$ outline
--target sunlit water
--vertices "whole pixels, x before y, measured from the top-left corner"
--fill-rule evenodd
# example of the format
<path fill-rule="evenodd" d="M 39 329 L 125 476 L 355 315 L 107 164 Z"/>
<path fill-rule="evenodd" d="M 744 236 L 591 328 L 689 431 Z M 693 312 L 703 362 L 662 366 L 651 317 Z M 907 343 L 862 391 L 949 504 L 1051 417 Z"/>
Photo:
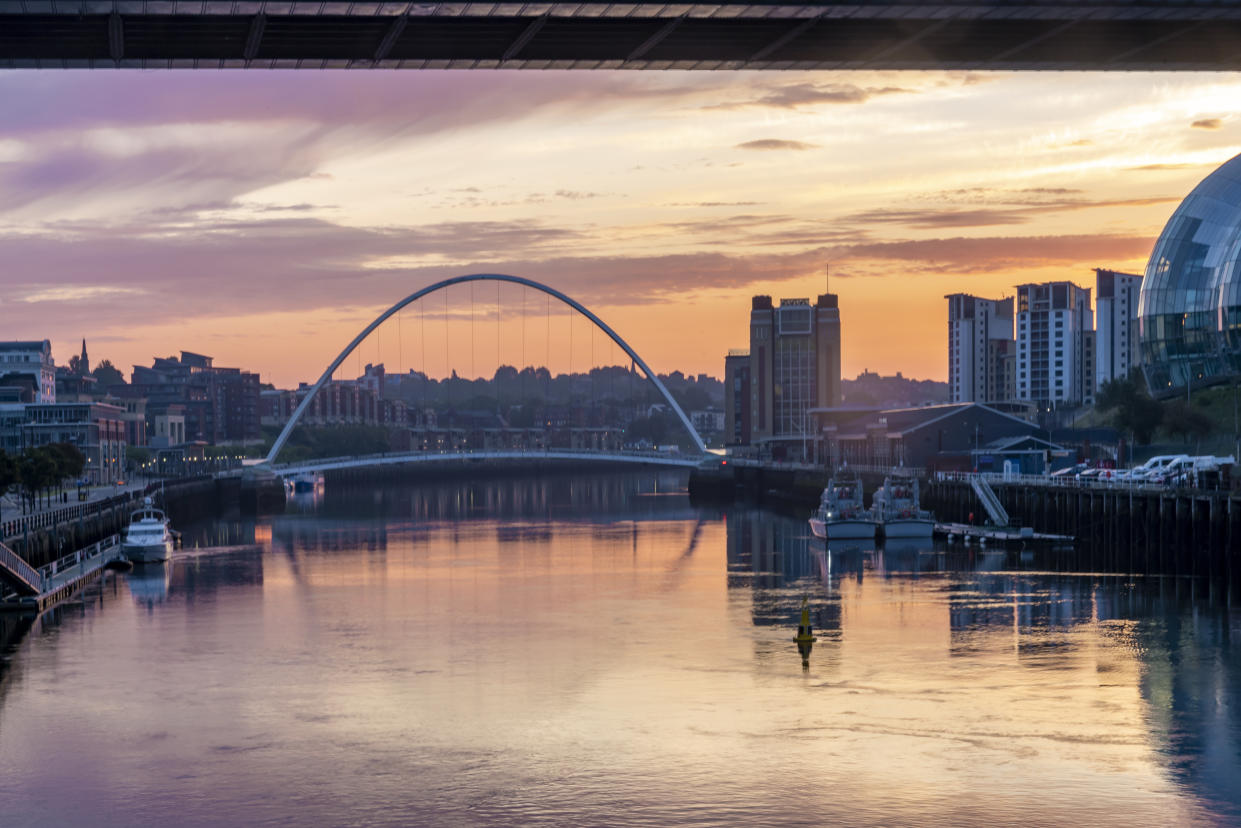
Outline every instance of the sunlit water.
<path fill-rule="evenodd" d="M 338 492 L 301 500 L 280 517 L 186 527 L 187 546 L 172 563 L 109 578 L 33 626 L 0 617 L 7 648 L 0 685 L 0 826 L 391 825 L 1144 825 L 1241 822 L 1241 620 L 1226 586 L 1202 580 L 1047 572 L 1035 560 L 975 551 L 825 549 L 807 537 L 805 522 L 753 510 L 692 508 L 677 476 L 625 474 Z M 817 638 L 805 669 L 793 640 L 803 596 L 810 602 Z"/>

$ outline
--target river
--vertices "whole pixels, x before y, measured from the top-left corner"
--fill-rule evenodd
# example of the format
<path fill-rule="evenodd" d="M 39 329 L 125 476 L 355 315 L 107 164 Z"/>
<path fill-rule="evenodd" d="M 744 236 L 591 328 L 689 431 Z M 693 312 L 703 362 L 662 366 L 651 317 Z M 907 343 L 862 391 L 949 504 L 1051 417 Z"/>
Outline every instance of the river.
<path fill-rule="evenodd" d="M 37 622 L 0 617 L 0 824 L 5 826 L 406 825 L 497 826 L 1241 824 L 1241 616 L 1233 587 L 1203 579 L 1050 571 L 1035 557 L 957 548 L 825 548 L 810 537 L 804 521 L 748 507 L 694 507 L 676 473 L 631 472 L 351 489 L 297 497 L 283 515 L 246 520 L 233 516 L 184 527 L 185 546 L 171 563 L 108 576 Z M 818 638 L 804 664 L 793 641 L 804 599 Z"/>

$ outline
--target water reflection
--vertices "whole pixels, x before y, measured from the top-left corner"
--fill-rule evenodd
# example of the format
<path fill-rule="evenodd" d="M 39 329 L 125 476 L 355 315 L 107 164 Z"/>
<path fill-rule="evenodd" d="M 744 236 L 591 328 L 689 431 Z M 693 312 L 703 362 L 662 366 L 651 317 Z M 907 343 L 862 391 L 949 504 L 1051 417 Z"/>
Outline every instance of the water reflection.
<path fill-rule="evenodd" d="M 148 611 L 153 611 L 156 604 L 162 603 L 168 598 L 172 575 L 173 565 L 168 562 L 149 562 L 135 566 L 125 577 L 130 593 L 136 602 L 146 607 Z"/>
<path fill-rule="evenodd" d="M 875 639 L 912 640 L 922 646 L 941 640 L 946 661 L 992 661 L 1002 654 L 1026 675 L 1029 686 L 1022 691 L 1051 704 L 1072 705 L 1072 695 L 1059 698 L 1039 688 L 1048 673 L 1072 675 L 1075 682 L 1092 675 L 1098 689 L 1132 687 L 1138 692 L 1144 739 L 1161 758 L 1161 766 L 1216 818 L 1241 821 L 1241 616 L 1234 610 L 1235 586 L 1205 579 L 1053 572 L 1039 566 L 1064 561 L 1062 550 L 1050 558 L 1033 551 L 991 550 L 903 540 L 895 542 L 819 541 L 806 531 L 802 521 L 764 513 L 736 512 L 728 514 L 729 588 L 751 590 L 754 625 L 797 625 L 796 604 L 805 593 L 815 594 L 815 617 L 825 675 L 840 675 L 841 644 L 865 641 L 873 658 L 883 647 Z M 1107 740 L 1107 733 L 1083 726 L 1083 732 Z M 1097 700 L 1094 704 L 1117 705 L 1121 702 Z"/>
<path fill-rule="evenodd" d="M 1211 581 L 1055 571 L 1037 555 L 952 547 L 816 542 L 804 521 L 748 509 L 695 510 L 674 477 L 637 473 L 595 478 L 551 477 L 332 490 L 257 522 L 236 515 L 182 528 L 186 545 L 168 566 L 103 578 L 77 600 L 40 619 L 1 617 L 0 684 L 0 792 L 6 825 L 418 824 L 469 825 L 877 824 L 1180 824 L 1241 821 L 1238 622 L 1229 588 Z M 812 627 L 814 642 L 794 640 L 799 626 Z"/>

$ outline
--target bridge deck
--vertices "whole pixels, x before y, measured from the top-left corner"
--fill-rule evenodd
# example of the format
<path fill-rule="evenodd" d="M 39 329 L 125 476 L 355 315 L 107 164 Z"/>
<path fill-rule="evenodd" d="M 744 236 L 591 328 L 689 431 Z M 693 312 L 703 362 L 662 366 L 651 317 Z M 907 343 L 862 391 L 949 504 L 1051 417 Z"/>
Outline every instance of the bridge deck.
<path fill-rule="evenodd" d="M 596 452 L 561 450 L 529 451 L 502 451 L 416 452 L 385 453 L 355 457 L 324 458 L 270 466 L 273 472 L 285 476 L 297 474 L 384 465 L 437 462 L 479 462 L 497 460 L 507 460 L 537 462 L 548 461 L 608 462 L 688 468 L 696 468 L 703 460 L 705 456 L 649 452 Z"/>
<path fill-rule="evenodd" d="M 1241 3 L 1236 0 L 989 0 L 821 0 L 814 2 L 633 3 L 588 2 L 567 4 L 370 2 L 217 2 L 205 0 L 0 0 L 0 67 L 260 68 L 917 69 L 1235 70 L 1241 66 Z"/>

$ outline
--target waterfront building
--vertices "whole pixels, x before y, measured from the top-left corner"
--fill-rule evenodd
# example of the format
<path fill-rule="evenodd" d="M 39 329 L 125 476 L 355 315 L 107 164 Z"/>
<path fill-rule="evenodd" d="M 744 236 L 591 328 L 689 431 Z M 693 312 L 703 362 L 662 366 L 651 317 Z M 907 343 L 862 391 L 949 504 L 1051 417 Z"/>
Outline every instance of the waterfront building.
<path fill-rule="evenodd" d="M 146 401 L 145 397 L 132 394 L 114 394 L 110 393 L 101 401 L 121 407 L 125 412 L 120 416 L 124 424 L 127 445 L 134 446 L 146 446 L 148 442 L 148 429 L 146 413 Z M 118 386 L 114 391 L 128 391 L 128 386 Z"/>
<path fill-rule="evenodd" d="M 1092 403 L 1094 395 L 1094 328 L 1089 289 L 1082 288 L 1068 281 L 1017 286 L 1017 322 L 1016 395 L 1018 400 L 1029 401 L 1045 411 L 1064 406 L 1073 406 Z"/>
<path fill-rule="evenodd" d="M 712 406 L 702 409 L 697 409 L 686 412 L 691 424 L 701 439 L 710 444 L 717 444 L 721 442 L 724 434 L 725 424 L 725 412 Z"/>
<path fill-rule="evenodd" d="M 781 299 L 777 307 L 769 296 L 753 296 L 750 323 L 750 422 L 751 444 L 759 445 L 776 457 L 812 457 L 817 436 L 809 409 L 839 406 L 841 399 L 840 369 L 841 361 L 840 339 L 841 327 L 837 294 L 819 295 L 815 302 L 803 298 Z"/>
<path fill-rule="evenodd" d="M 381 396 L 382 380 L 382 365 L 377 372 L 372 370 L 361 380 L 330 381 L 321 388 L 299 420 L 301 425 L 316 426 L 344 425 L 403 426 L 409 425 L 409 416 L 405 401 L 398 399 L 385 399 Z M 281 426 L 288 422 L 296 408 L 310 391 L 312 384 L 302 383 L 296 390 L 266 389 L 259 394 L 262 425 Z"/>
<path fill-rule="evenodd" d="M 1138 305 L 1142 276 L 1096 268 L 1095 315 L 1096 342 L 1095 353 L 1095 390 L 1099 389 L 1105 382 L 1126 377 L 1139 364 L 1138 335 Z"/>
<path fill-rule="evenodd" d="M 1152 394 L 1159 395 L 1184 394 L 1188 388 L 1228 381 L 1241 375 L 1241 155 L 1235 156 L 1202 180 L 1177 207 L 1156 242 L 1146 268 L 1139 300 L 1139 315 L 1141 366 Z"/>
<path fill-rule="evenodd" d="M 1032 438 L 1047 439 L 1047 432 L 1034 423 L 984 404 L 965 402 L 910 408 L 891 409 L 842 407 L 815 411 L 818 429 L 825 437 L 823 460 L 830 467 L 847 466 L 883 469 L 899 466 L 932 470 L 1003 470 L 1003 458 L 996 460 L 1001 450 L 1014 451 L 1017 439 Z M 1018 470 L 1044 469 L 1048 457 L 1041 456 L 1013 466 Z"/>
<path fill-rule="evenodd" d="M 945 297 L 948 301 L 949 383 L 952 402 L 1005 402 L 1015 397 L 1015 347 L 1012 298 L 989 300 L 966 294 L 952 294 Z"/>
<path fill-rule="evenodd" d="M 77 447 L 87 460 L 83 475 L 91 484 L 108 484 L 122 479 L 126 444 L 123 408 L 105 403 L 84 401 L 48 403 L 0 403 L 0 448 L 11 454 L 19 454 L 26 449 L 56 443 L 68 443 Z"/>
<path fill-rule="evenodd" d="M 64 402 L 94 400 L 98 394 L 97 380 L 92 376 L 82 374 L 72 370 L 66 366 L 55 366 L 56 401 Z"/>
<path fill-rule="evenodd" d="M 54 361 L 52 357 L 50 341 L 45 339 L 40 341 L 0 341 L 0 387 L 23 387 L 30 396 L 29 403 L 56 403 L 56 374 Z"/>
<path fill-rule="evenodd" d="M 212 357 L 182 350 L 180 357 L 156 358 L 151 367 L 134 366 L 130 386 L 134 395 L 146 397 L 149 419 L 165 413 L 171 405 L 182 406 L 185 418 L 187 439 L 215 444 L 226 442 L 253 442 L 261 439 L 259 404 L 260 383 L 258 374 L 239 369 L 214 366 Z"/>
<path fill-rule="evenodd" d="M 149 440 L 151 447 L 164 449 L 180 446 L 186 443 L 186 423 L 183 406 L 176 404 L 170 404 L 161 413 L 154 415 L 151 419 L 151 435 Z"/>
<path fill-rule="evenodd" d="M 724 423 L 724 441 L 726 445 L 733 446 L 749 445 L 751 437 L 751 393 L 750 356 L 748 349 L 731 349 L 725 358 L 724 387 L 725 400 Z"/>

